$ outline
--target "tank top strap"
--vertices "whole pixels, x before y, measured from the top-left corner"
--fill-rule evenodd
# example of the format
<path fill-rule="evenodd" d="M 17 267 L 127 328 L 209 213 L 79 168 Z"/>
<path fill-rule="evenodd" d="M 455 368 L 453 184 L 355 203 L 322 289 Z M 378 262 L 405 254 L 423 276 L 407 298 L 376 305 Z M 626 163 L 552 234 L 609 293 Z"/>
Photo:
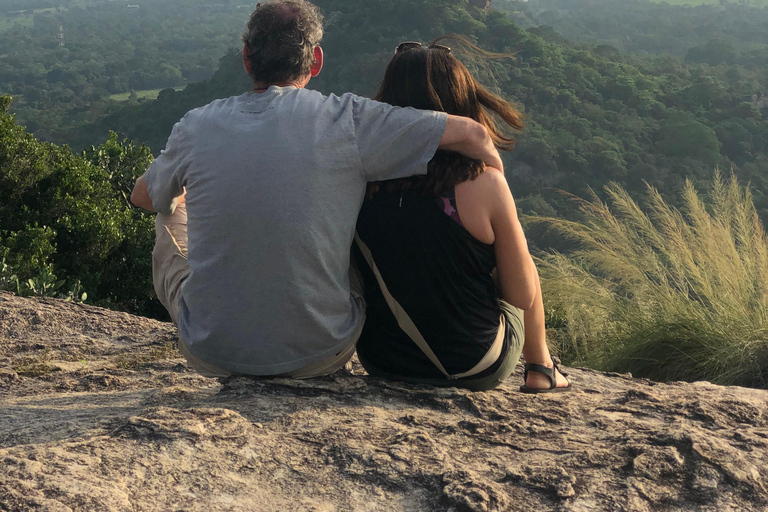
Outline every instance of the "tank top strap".
<path fill-rule="evenodd" d="M 451 188 L 451 189 L 444 191 L 438 196 L 436 198 L 436 202 L 443 212 L 460 225 L 464 226 L 460 218 L 456 204 L 455 188 Z"/>

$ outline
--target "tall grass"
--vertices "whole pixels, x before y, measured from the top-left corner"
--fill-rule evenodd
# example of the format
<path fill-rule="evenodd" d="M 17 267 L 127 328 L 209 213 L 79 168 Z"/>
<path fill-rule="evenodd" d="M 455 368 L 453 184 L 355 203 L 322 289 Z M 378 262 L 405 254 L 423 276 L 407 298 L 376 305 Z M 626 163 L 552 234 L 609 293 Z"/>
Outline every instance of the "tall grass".
<path fill-rule="evenodd" d="M 768 387 L 768 237 L 756 213 L 749 189 L 740 186 L 733 176 L 726 181 L 716 172 L 709 198 L 703 201 L 689 181 L 685 185 L 679 210 L 668 205 L 654 188 L 650 187 L 643 209 L 620 186 L 613 184 L 605 187 L 609 205 L 596 198 L 578 200 L 584 219 L 578 223 L 559 219 L 540 219 L 577 246 L 571 253 L 550 253 L 539 260 L 545 304 L 561 318 L 558 336 L 564 357 L 575 363 L 611 371 L 627 372 L 657 380 L 708 380 L 719 384 Z"/>

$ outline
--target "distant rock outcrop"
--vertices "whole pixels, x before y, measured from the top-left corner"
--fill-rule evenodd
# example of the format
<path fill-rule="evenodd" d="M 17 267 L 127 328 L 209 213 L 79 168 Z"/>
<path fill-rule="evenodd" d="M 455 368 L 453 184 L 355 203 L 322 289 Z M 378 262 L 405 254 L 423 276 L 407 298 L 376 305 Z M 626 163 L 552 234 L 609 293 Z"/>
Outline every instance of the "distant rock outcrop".
<path fill-rule="evenodd" d="M 232 379 L 223 385 L 190 372 L 174 348 L 176 332 L 172 325 L 93 307 L 45 299 L 24 299 L 0 292 L 0 511 L 316 511 L 633 511 L 768 511 L 768 391 L 694 383 L 661 383 L 576 368 L 569 373 L 576 390 L 569 394 L 529 396 L 516 391 L 522 380 L 519 372 L 499 389 L 484 394 L 390 383 L 366 377 L 360 369 L 310 381 Z"/>

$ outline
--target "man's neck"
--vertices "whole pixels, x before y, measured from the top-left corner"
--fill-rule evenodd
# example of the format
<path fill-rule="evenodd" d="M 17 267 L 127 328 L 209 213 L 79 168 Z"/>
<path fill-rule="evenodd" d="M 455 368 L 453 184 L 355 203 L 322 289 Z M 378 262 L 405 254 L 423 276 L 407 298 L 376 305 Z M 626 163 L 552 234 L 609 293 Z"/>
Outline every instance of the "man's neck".
<path fill-rule="evenodd" d="M 254 83 L 253 91 L 258 93 L 267 91 L 270 87 L 274 86 L 281 87 L 295 87 L 300 89 L 305 87 L 309 81 L 308 79 L 306 80 L 301 80 L 285 82 L 271 83 L 267 84 L 262 82 Z"/>

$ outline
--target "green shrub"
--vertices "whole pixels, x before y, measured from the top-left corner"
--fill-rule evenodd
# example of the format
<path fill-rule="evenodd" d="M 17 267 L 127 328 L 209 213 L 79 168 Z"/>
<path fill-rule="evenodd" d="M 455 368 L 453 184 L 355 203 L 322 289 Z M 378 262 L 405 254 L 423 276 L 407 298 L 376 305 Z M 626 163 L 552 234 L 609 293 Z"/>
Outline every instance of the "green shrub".
<path fill-rule="evenodd" d="M 159 317 L 164 317 L 162 308 L 153 296 L 151 277 L 151 253 L 154 236 L 153 216 L 132 206 L 128 200 L 132 185 L 153 160 L 146 146 L 136 146 L 112 133 L 108 141 L 77 156 L 65 146 L 61 147 L 37 140 L 16 124 L 13 116 L 8 113 L 10 97 L 0 97 L 0 262 L 0 287 L 24 295 L 67 297 L 82 300 L 86 290 L 91 301 L 136 313 Z"/>
<path fill-rule="evenodd" d="M 742 188 L 734 177 L 725 182 L 716 172 L 708 202 L 701 199 L 690 182 L 685 184 L 680 210 L 670 207 L 651 186 L 644 210 L 616 183 L 605 188 L 611 207 L 597 199 L 579 200 L 582 216 L 580 223 L 551 218 L 531 221 L 545 223 L 577 247 L 566 254 L 554 252 L 539 260 L 545 302 L 560 323 L 554 330 L 564 357 L 574 363 L 612 371 L 628 372 L 658 380 L 708 380 L 719 384 L 768 387 L 768 239 L 756 212 L 748 188 Z"/>

